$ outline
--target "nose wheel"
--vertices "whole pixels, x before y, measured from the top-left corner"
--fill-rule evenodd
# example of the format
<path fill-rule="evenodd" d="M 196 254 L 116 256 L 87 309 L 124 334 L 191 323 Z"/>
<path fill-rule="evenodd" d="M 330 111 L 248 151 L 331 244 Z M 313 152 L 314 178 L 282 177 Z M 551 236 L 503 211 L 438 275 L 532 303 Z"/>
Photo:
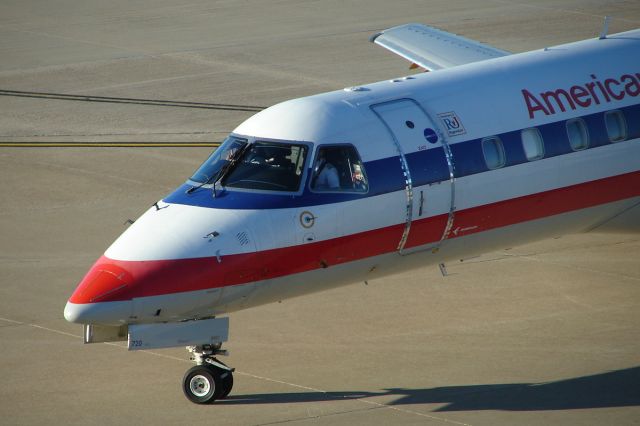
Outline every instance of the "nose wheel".
<path fill-rule="evenodd" d="M 231 391 L 233 386 L 233 369 L 215 358 L 215 354 L 226 354 L 219 347 L 205 346 L 186 347 L 193 355 L 192 360 L 196 361 L 197 365 L 188 370 L 185 374 L 183 380 L 183 391 L 186 397 L 192 402 L 199 404 L 205 404 L 214 402 L 216 400 L 226 398 Z"/>

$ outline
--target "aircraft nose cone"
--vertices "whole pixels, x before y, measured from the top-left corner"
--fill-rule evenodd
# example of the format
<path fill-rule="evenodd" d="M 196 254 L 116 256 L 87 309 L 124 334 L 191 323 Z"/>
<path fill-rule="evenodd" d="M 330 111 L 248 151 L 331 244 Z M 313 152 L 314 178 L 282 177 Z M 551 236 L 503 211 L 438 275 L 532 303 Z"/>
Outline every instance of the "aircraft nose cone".
<path fill-rule="evenodd" d="M 129 320 L 132 313 L 132 301 L 126 301 L 78 304 L 70 301 L 66 305 L 64 311 L 64 316 L 66 320 L 73 323 L 86 324 L 121 325 Z"/>
<path fill-rule="evenodd" d="M 125 293 L 132 280 L 129 272 L 120 266 L 101 257 L 94 265 L 80 283 L 69 300 L 74 303 L 89 303 L 119 300 L 126 298 Z"/>
<path fill-rule="evenodd" d="M 73 323 L 92 324 L 119 325 L 129 320 L 132 313 L 132 303 L 129 291 L 133 282 L 130 272 L 109 259 L 102 257 L 94 265 L 81 281 L 66 305 L 64 311 L 65 319 Z"/>
<path fill-rule="evenodd" d="M 64 311 L 64 315 L 65 319 L 69 322 L 76 323 L 83 323 L 83 320 L 87 317 L 86 313 L 87 309 L 85 307 L 88 305 L 80 305 L 69 302 L 67 302 Z"/>

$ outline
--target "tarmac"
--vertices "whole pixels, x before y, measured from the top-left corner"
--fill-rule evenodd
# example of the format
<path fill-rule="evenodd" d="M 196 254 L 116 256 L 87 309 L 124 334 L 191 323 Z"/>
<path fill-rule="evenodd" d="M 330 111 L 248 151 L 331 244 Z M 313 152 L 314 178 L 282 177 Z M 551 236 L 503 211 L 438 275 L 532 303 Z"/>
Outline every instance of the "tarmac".
<path fill-rule="evenodd" d="M 182 396 L 181 379 L 190 365 L 184 348 L 129 353 L 122 344 L 82 345 L 81 327 L 63 320 L 63 306 L 83 274 L 132 220 L 184 181 L 206 157 L 212 148 L 0 148 L 0 272 L 0 424 L 79 424 L 356 425 L 627 425 L 640 424 L 640 235 L 573 235 L 504 250 L 446 265 L 450 275 L 443 277 L 437 268 L 427 268 L 231 314 L 230 364 L 236 368 L 235 386 L 229 399 L 209 406 L 195 406 Z M 406 61 L 367 41 L 369 36 L 382 29 L 408 22 L 423 22 L 515 53 L 599 35 L 604 15 L 611 15 L 610 33 L 640 27 L 640 2 L 562 1 L 300 1 L 94 1 L 40 2 L 25 0 L 0 4 L 0 142 L 217 142 L 257 109 L 288 99 L 409 74 Z"/>

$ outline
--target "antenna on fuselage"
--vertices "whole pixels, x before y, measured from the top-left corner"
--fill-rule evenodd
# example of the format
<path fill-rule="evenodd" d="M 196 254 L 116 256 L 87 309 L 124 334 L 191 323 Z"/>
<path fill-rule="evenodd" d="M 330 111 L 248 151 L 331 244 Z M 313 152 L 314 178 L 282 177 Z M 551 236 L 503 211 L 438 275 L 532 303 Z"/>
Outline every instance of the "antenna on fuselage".
<path fill-rule="evenodd" d="M 607 38 L 608 30 L 609 23 L 611 19 L 611 16 L 605 16 L 604 19 L 603 28 L 601 33 L 599 39 L 605 39 Z"/>

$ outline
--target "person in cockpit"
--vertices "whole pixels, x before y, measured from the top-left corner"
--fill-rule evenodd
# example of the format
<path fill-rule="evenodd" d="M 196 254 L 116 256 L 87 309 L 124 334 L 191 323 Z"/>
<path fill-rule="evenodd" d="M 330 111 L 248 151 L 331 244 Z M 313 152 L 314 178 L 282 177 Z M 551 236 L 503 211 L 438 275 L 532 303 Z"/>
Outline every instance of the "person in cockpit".
<path fill-rule="evenodd" d="M 325 190 L 340 189 L 340 182 L 338 170 L 326 157 L 326 150 L 321 149 L 318 153 L 318 158 L 316 161 L 316 166 L 314 169 L 316 172 L 316 176 L 313 185 L 313 189 L 318 190 Z"/>

